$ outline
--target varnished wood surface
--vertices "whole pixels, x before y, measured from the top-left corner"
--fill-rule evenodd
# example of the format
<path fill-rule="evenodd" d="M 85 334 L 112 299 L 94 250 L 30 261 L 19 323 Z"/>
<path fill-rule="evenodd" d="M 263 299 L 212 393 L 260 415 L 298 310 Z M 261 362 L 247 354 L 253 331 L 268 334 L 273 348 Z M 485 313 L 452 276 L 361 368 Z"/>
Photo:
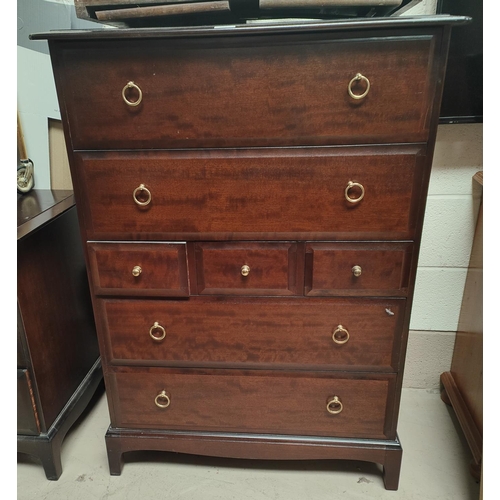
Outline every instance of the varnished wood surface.
<path fill-rule="evenodd" d="M 18 241 L 17 252 L 17 297 L 31 358 L 35 386 L 39 393 L 41 429 L 46 431 L 78 386 L 82 379 L 99 356 L 93 315 L 75 208 L 73 207 L 44 227 L 42 231 L 36 231 Z"/>
<path fill-rule="evenodd" d="M 373 147 L 188 151 L 94 152 L 77 154 L 74 163 L 77 182 L 86 186 L 86 200 L 82 207 L 85 212 L 87 238 L 92 239 L 265 239 L 287 239 L 301 236 L 307 239 L 409 239 L 415 236 L 416 216 L 421 198 L 425 156 L 425 146 L 414 145 Z M 361 183 L 365 189 L 364 198 L 357 204 L 346 200 L 345 191 L 349 181 Z M 141 183 L 151 191 L 151 204 L 139 208 L 131 195 Z"/>
<path fill-rule="evenodd" d="M 159 244 L 129 243 L 93 243 L 88 243 L 90 272 L 92 273 L 94 292 L 98 295 L 174 296 L 189 296 L 185 244 L 163 243 Z M 132 272 L 137 265 L 142 270 L 138 276 L 134 276 Z"/>
<path fill-rule="evenodd" d="M 27 369 L 17 369 L 17 434 L 37 436 L 41 431 L 37 411 L 36 404 L 34 400 L 33 387 Z"/>
<path fill-rule="evenodd" d="M 313 458 L 337 457 L 373 460 L 383 465 L 386 488 L 397 490 L 402 451 L 396 433 L 404 360 L 419 247 L 451 26 L 468 19 L 435 16 L 428 18 L 216 28 L 121 30 L 45 34 L 33 38 L 49 40 L 84 242 L 186 242 L 189 295 L 185 299 L 146 300 L 129 288 L 122 300 L 112 295 L 95 300 L 112 426 L 106 437 L 111 474 L 120 474 L 122 452 L 139 448 L 257 458 L 291 458 L 303 433 L 313 436 L 298 455 Z M 346 315 L 352 336 L 339 357 L 321 344 L 330 313 Z M 347 390 L 348 423 L 332 430 L 324 419 L 327 394 L 336 388 Z M 362 245 L 372 245 L 360 286 L 342 281 L 341 267 L 352 257 L 360 258 Z M 234 275 L 242 257 L 257 257 L 258 274 L 250 275 L 258 285 L 248 289 Z M 359 72 L 370 78 L 370 92 L 358 101 L 348 95 L 347 84 Z M 371 297 L 279 297 L 280 290 L 302 295 L 314 283 L 320 293 L 366 294 Z M 129 80 L 144 91 L 141 104 L 128 107 L 120 93 Z M 366 196 L 358 203 L 349 203 L 344 194 L 349 181 L 363 184 Z M 152 192 L 151 204 L 139 208 L 131 195 L 142 183 Z M 162 317 L 167 335 L 161 342 L 149 338 L 149 327 Z M 314 259 L 306 261 L 306 245 L 325 244 L 314 275 Z M 160 390 L 171 391 L 172 403 L 165 413 L 153 404 Z M 295 251 L 262 251 L 286 244 Z M 233 433 L 231 444 L 220 435 L 221 431 Z M 340 268 L 334 256 L 345 251 Z M 330 436 L 346 436 L 342 446 Z M 202 258 L 196 248 L 211 250 Z M 173 428 L 190 436 L 187 442 Z"/>
<path fill-rule="evenodd" d="M 198 294 L 269 295 L 283 295 L 302 294 L 302 283 L 297 280 L 297 267 L 303 264 L 303 259 L 297 259 L 298 248 L 296 243 L 284 242 L 268 243 L 244 242 L 242 243 L 196 243 L 195 248 L 197 279 L 197 290 Z M 248 275 L 244 276 L 242 272 L 243 265 L 248 267 Z"/>
<path fill-rule="evenodd" d="M 306 247 L 306 280 L 305 291 L 307 295 L 330 295 L 347 296 L 352 295 L 405 296 L 408 288 L 408 277 L 412 254 L 412 243 L 347 243 L 308 243 Z M 362 269 L 360 276 L 355 276 L 353 272 L 354 265 Z"/>
<path fill-rule="evenodd" d="M 94 395 L 102 386 L 102 374 L 101 361 L 99 357 L 83 379 L 80 384 L 56 419 L 48 430 L 37 435 L 18 434 L 17 443 L 17 452 L 27 454 L 37 457 L 41 462 L 48 480 L 58 480 L 63 472 L 61 450 L 65 436 L 91 402 Z"/>
<path fill-rule="evenodd" d="M 483 305 L 483 209 L 481 205 L 474 238 L 464 291 L 451 367 L 451 372 L 457 386 L 468 407 L 474 421 L 482 434 L 483 428 L 483 316 L 484 312 Z"/>
<path fill-rule="evenodd" d="M 473 415 L 470 411 L 475 409 L 465 400 L 463 395 L 456 383 L 452 372 L 445 372 L 441 374 L 440 380 L 443 389 L 442 398 L 445 403 L 452 406 L 462 431 L 472 454 L 471 469 L 471 473 L 479 482 L 482 459 L 483 449 L 483 436 L 482 431 L 476 423 Z"/>
<path fill-rule="evenodd" d="M 21 195 L 17 194 L 17 238 L 18 240 L 35 230 L 73 206 L 75 205 L 73 191 L 63 190 L 44 190 L 34 189 L 28 193 Z"/>
<path fill-rule="evenodd" d="M 29 350 L 25 333 L 21 312 L 19 308 L 19 303 L 17 303 L 17 368 L 22 369 L 27 368 L 31 364 Z"/>
<path fill-rule="evenodd" d="M 112 425 L 118 427 L 219 431 L 256 432 L 345 437 L 394 438 L 385 434 L 386 418 L 386 408 L 390 387 L 394 380 L 394 375 L 350 376 L 340 375 L 336 377 L 315 373 L 258 372 L 244 373 L 233 371 L 177 371 L 154 368 L 120 368 L 113 372 L 113 401 L 115 409 Z M 326 409 L 328 399 L 336 395 L 340 398 L 344 406 L 342 412 L 332 416 Z M 169 408 L 158 408 L 153 400 L 164 389 L 171 399 Z"/>
<path fill-rule="evenodd" d="M 159 365 L 167 366 L 272 369 L 307 369 L 393 372 L 399 368 L 398 348 L 405 301 L 400 299 L 316 299 L 191 297 L 188 301 L 182 300 L 157 301 L 103 300 L 98 305 L 108 348 L 108 359 L 112 364 Z M 336 344 L 331 336 L 340 324 L 349 332 L 349 340 L 344 344 Z M 150 338 L 149 331 L 156 321 L 166 330 L 165 339 L 158 341 Z"/>
<path fill-rule="evenodd" d="M 288 295 L 333 296 L 405 296 L 408 288 L 408 272 L 412 256 L 412 244 L 399 242 L 377 243 L 340 242 L 334 243 L 307 243 L 304 255 L 304 245 L 297 242 L 242 242 L 215 243 L 209 242 L 188 244 L 192 251 L 190 264 L 192 268 L 191 285 L 189 290 L 186 257 L 186 245 L 182 243 L 89 243 L 89 261 L 94 283 L 94 290 L 97 295 L 155 296 L 224 295 L 282 296 Z M 357 277 L 353 274 L 353 266 L 361 267 L 361 276 Z M 140 276 L 133 276 L 132 271 L 137 265 L 141 270 Z M 245 265 L 248 269 L 248 275 L 244 276 L 241 271 Z"/>
<path fill-rule="evenodd" d="M 450 371 L 442 374 L 441 379 L 444 391 L 442 397 L 447 403 L 452 405 L 472 453 L 473 459 L 471 471 L 476 480 L 480 480 L 483 450 L 483 294 L 483 202 L 481 201 L 467 273 Z M 473 177 L 475 187 L 482 193 L 483 176 L 481 172 Z"/>
<path fill-rule="evenodd" d="M 214 433 L 148 430 L 118 429 L 110 427 L 106 433 L 106 444 L 111 475 L 120 475 L 123 467 L 123 453 L 136 450 L 155 450 L 223 457 L 268 460 L 324 460 L 335 459 L 371 461 L 383 465 L 384 483 L 387 490 L 398 490 L 402 451 L 399 439 L 387 440 L 332 438 L 254 434 L 230 433 Z M 164 457 L 168 461 L 168 454 Z"/>
<path fill-rule="evenodd" d="M 217 26 L 185 27 L 167 28 L 122 29 L 68 30 L 58 30 L 30 35 L 31 40 L 90 40 L 95 39 L 99 40 L 141 38 L 164 38 L 236 36 L 248 34 L 265 34 L 298 33 L 307 34 L 321 32 L 341 32 L 346 33 L 350 31 L 357 33 L 361 30 L 384 30 L 398 28 L 408 31 L 415 29 L 420 32 L 427 27 L 446 26 L 457 26 L 471 22 L 472 18 L 465 16 L 434 15 L 430 16 L 415 16 L 372 18 L 361 18 L 324 21 L 288 22 L 279 21 L 259 25 Z"/>
<path fill-rule="evenodd" d="M 425 141 L 429 131 L 429 111 L 437 82 L 432 71 L 438 40 L 430 34 L 412 37 L 328 41 L 312 40 L 299 45 L 275 40 L 250 40 L 206 41 L 202 49 L 190 40 L 175 42 L 163 40 L 127 40 L 86 43 L 84 50 L 74 41 L 58 53 L 65 68 L 64 77 L 60 82 L 60 92 L 66 103 L 73 149 L 100 149 L 282 146 Z M 356 100 L 348 95 L 348 84 L 358 73 L 365 75 L 372 83 L 365 99 Z M 122 90 L 130 80 L 142 90 L 142 102 L 136 106 L 128 106 L 122 97 Z M 139 98 L 137 91 L 127 90 L 126 95 L 131 102 Z M 365 89 L 365 85 L 353 83 L 353 91 L 360 95 Z"/>
<path fill-rule="evenodd" d="M 47 479 L 57 480 L 62 472 L 61 445 L 66 433 L 86 407 L 102 377 L 102 373 L 91 301 L 73 194 L 67 191 L 35 190 L 18 198 L 17 283 L 18 390 L 17 397 L 17 452 L 32 454 L 41 460 Z"/>

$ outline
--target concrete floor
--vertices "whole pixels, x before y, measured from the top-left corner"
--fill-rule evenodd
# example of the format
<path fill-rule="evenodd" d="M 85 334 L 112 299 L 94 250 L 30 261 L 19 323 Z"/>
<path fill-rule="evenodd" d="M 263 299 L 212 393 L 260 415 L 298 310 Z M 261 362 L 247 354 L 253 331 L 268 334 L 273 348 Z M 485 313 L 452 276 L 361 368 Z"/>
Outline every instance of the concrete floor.
<path fill-rule="evenodd" d="M 479 486 L 470 475 L 468 469 L 471 456 L 451 409 L 442 402 L 437 392 L 418 389 L 404 389 L 402 398 L 399 426 L 399 433 L 404 452 L 399 490 L 395 492 L 385 490 L 378 465 L 361 462 L 322 461 L 308 462 L 278 462 L 244 461 L 153 452 L 138 452 L 126 456 L 122 476 L 109 476 L 104 440 L 109 418 L 105 396 L 100 390 L 87 412 L 67 435 L 62 448 L 63 473 L 58 481 L 48 481 L 40 464 L 30 456 L 18 454 L 17 477 L 17 500 L 91 500 L 95 499 L 138 500 L 160 499 L 177 500 L 270 500 L 396 499 L 413 500 L 479 500 Z"/>

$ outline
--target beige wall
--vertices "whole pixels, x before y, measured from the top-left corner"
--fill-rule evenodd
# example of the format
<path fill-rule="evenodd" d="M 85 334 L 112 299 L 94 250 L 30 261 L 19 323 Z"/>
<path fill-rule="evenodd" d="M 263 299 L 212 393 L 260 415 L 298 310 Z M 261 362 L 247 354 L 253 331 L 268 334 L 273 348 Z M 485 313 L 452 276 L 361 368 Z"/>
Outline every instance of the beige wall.
<path fill-rule="evenodd" d="M 473 188 L 472 176 L 483 168 L 483 124 L 453 124 L 439 126 L 423 229 L 422 241 L 410 327 L 410 333 L 404 383 L 404 387 L 425 388 L 439 388 L 439 375 L 450 367 L 467 270 L 478 211 L 480 198 Z"/>
<path fill-rule="evenodd" d="M 61 120 L 48 119 L 48 128 L 50 176 L 50 185 L 51 189 L 55 189 L 72 190 L 73 188 L 70 172 L 68 158 L 66 149 L 62 124 Z"/>

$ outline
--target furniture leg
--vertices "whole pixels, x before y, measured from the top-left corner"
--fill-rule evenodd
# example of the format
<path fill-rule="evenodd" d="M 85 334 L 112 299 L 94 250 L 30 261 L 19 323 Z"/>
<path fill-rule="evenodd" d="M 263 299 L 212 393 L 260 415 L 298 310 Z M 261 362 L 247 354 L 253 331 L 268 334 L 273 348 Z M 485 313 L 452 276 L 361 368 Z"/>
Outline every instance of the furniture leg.
<path fill-rule="evenodd" d="M 50 480 L 58 480 L 62 473 L 61 448 L 61 439 L 55 438 L 55 439 L 41 443 L 40 446 L 39 457 L 42 463 L 46 477 Z"/>
<path fill-rule="evenodd" d="M 108 435 L 106 435 L 105 441 L 106 441 L 109 469 L 111 475 L 117 476 L 121 475 L 122 470 L 123 466 L 123 452 L 120 439 L 115 438 Z"/>
<path fill-rule="evenodd" d="M 402 459 L 402 448 L 397 450 L 390 450 L 386 451 L 385 457 L 385 461 L 383 465 L 384 473 L 384 485 L 387 490 L 398 490 L 399 481 Z"/>

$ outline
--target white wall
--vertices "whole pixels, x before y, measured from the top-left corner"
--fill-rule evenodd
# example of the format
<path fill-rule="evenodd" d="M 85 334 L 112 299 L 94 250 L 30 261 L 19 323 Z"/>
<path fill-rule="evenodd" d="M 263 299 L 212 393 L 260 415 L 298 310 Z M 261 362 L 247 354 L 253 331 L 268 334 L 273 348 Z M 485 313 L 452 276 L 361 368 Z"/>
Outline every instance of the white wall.
<path fill-rule="evenodd" d="M 74 6 L 74 0 L 18 0 L 17 5 L 17 106 L 28 155 L 34 164 L 35 188 L 42 189 L 50 189 L 48 118 L 60 119 L 60 113 L 55 88 L 47 41 L 30 41 L 28 35 L 39 32 L 77 28 L 98 28 L 98 24 L 76 18 Z"/>
<path fill-rule="evenodd" d="M 35 185 L 36 189 L 50 189 L 49 141 L 48 136 L 48 118 L 60 119 L 60 114 L 49 55 L 17 45 L 17 97 L 19 114 L 28 156 L 34 163 Z"/>

